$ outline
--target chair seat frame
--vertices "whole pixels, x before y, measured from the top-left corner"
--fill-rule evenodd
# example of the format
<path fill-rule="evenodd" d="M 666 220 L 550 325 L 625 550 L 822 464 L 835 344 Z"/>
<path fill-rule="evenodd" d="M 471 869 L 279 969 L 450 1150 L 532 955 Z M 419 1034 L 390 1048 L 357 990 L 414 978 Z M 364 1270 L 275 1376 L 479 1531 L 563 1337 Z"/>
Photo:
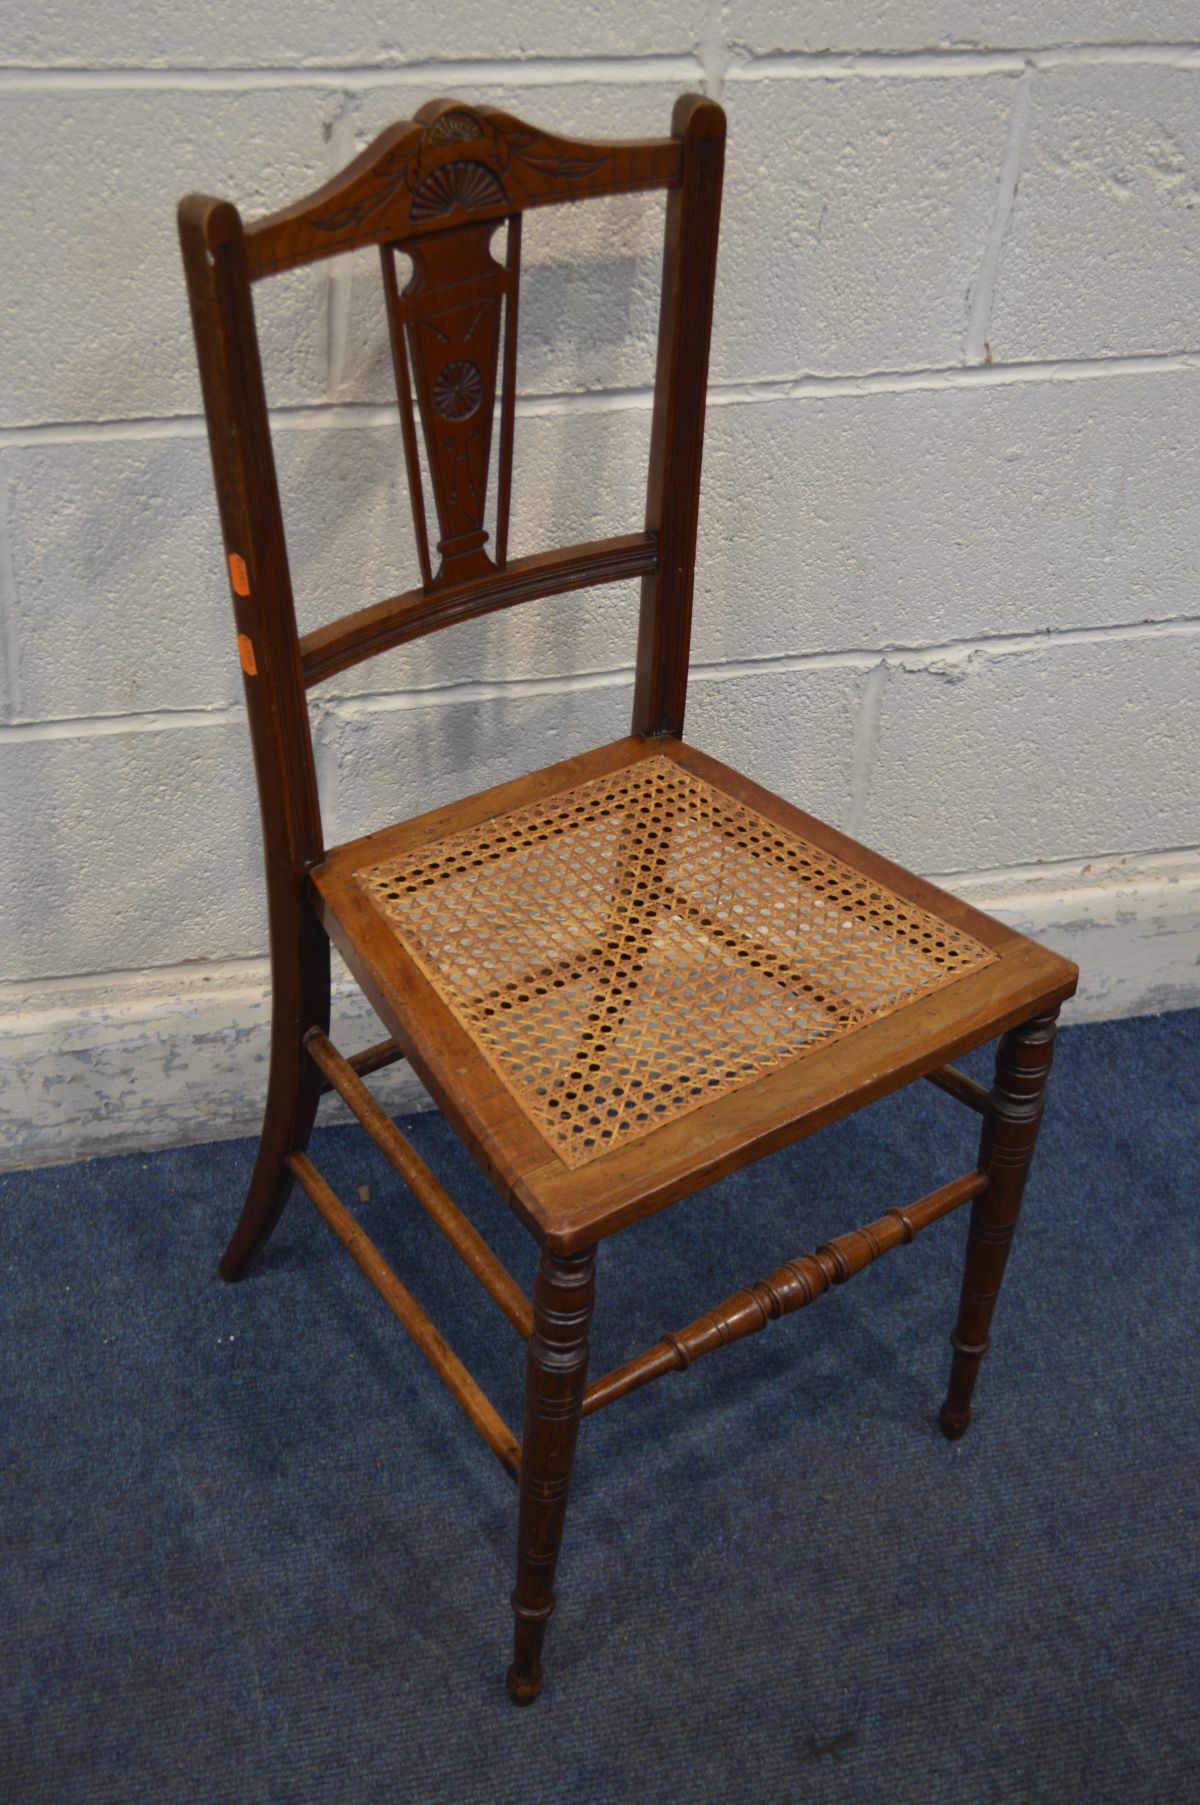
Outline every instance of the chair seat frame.
<path fill-rule="evenodd" d="M 580 1421 L 615 1400 L 803 1307 L 963 1204 L 973 1206 L 948 1391 L 938 1420 L 949 1438 L 964 1433 L 1037 1137 L 1059 1006 L 1075 989 L 1076 968 L 993 923 L 998 973 L 917 1047 L 898 1030 L 873 1043 L 838 1089 L 802 1102 L 783 1085 L 751 1125 L 728 1126 L 691 1160 L 680 1157 L 654 1190 L 618 1179 L 614 1155 L 598 1161 L 589 1204 L 546 1163 L 524 1180 L 489 1127 L 478 1130 L 471 1099 L 455 1095 L 428 998 L 388 981 L 348 928 L 335 888 L 357 849 L 324 846 L 306 690 L 364 658 L 494 609 L 636 576 L 641 593 L 631 739 L 611 756 L 634 757 L 655 746 L 702 761 L 683 741 L 705 397 L 725 135 L 721 107 L 694 94 L 677 103 L 666 139 L 582 142 L 556 137 L 495 110 L 444 99 L 391 128 L 317 193 L 246 228 L 231 202 L 193 194 L 180 203 L 179 220 L 262 814 L 272 978 L 272 1036 L 265 1120 L 246 1201 L 219 1271 L 238 1279 L 271 1234 L 297 1184 L 388 1304 L 520 1489 L 510 1698 L 525 1705 L 542 1689 L 541 1661 Z M 512 469 L 521 218 L 528 208 L 653 189 L 666 192 L 663 285 L 644 530 L 510 560 L 507 541 Z M 597 1242 L 645 1214 L 915 1078 L 927 1080 L 984 1120 L 976 1166 L 927 1195 L 786 1263 L 606 1375 L 586 1381 Z M 298 631 L 252 301 L 252 285 L 282 270 L 367 245 L 379 246 L 422 584 L 302 636 Z M 527 1347 L 524 1423 L 518 1438 L 306 1154 L 320 1099 L 339 1094 Z M 408 1057 L 541 1247 L 532 1297 L 526 1295 L 365 1086 L 365 1077 Z M 347 1058 L 329 1040 L 331 935 L 381 1015 L 390 1037 Z M 1001 1034 L 990 1093 L 947 1060 Z M 483 528 L 493 403 L 500 399 L 496 544 Z M 413 258 L 414 280 L 401 292 L 394 273 L 397 248 Z M 488 249 L 501 227 L 508 235 L 503 264 Z M 428 513 L 440 530 L 435 566 Z M 479 808 L 504 809 L 500 792 Z"/>

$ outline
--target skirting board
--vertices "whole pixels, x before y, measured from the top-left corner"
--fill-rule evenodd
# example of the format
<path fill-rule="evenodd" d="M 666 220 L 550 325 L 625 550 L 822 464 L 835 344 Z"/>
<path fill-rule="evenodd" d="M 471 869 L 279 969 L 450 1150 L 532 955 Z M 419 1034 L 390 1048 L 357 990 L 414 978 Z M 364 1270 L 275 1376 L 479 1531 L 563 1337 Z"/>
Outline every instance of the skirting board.
<path fill-rule="evenodd" d="M 253 960 L 231 965 L 181 968 L 0 987 L 0 1170 L 257 1133 L 265 1090 L 270 1008 L 265 961 Z M 1081 968 L 1081 990 L 1063 1020 L 1098 1020 L 1200 1005 L 1200 850 L 943 879 L 944 886 L 1075 960 Z M 336 982 L 333 1039 L 350 1052 L 383 1036 L 372 1011 L 344 975 Z M 372 1077 L 371 1087 L 393 1114 L 428 1107 L 429 1099 L 407 1066 L 400 1064 Z M 332 1097 L 322 1104 L 322 1119 L 338 1120 L 347 1113 Z"/>

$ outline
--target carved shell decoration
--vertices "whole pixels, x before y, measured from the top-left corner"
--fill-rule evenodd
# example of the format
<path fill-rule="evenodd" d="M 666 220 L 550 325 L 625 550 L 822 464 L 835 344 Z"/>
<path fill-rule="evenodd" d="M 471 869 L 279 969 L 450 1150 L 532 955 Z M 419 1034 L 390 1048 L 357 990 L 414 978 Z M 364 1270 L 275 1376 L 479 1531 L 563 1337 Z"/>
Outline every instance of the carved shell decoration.
<path fill-rule="evenodd" d="M 476 161 L 463 159 L 446 164 L 434 171 L 422 181 L 414 193 L 409 213 L 410 221 L 418 222 L 446 215 L 457 209 L 478 210 L 505 203 L 504 190 L 497 176 L 484 165 Z"/>
<path fill-rule="evenodd" d="M 485 135 L 481 122 L 467 110 L 456 110 L 441 115 L 425 133 L 425 142 L 432 144 L 478 139 Z"/>

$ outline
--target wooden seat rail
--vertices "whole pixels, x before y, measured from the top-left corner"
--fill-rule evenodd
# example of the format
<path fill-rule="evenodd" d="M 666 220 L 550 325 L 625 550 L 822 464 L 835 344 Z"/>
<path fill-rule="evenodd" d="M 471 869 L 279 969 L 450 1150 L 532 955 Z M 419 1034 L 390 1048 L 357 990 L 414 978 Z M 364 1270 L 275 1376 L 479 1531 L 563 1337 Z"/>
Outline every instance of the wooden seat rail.
<path fill-rule="evenodd" d="M 651 1349 L 593 1382 L 586 1390 L 581 1411 L 585 1416 L 672 1370 L 684 1370 L 703 1355 L 760 1331 L 771 1321 L 805 1307 L 835 1284 L 841 1284 L 895 1246 L 912 1241 L 919 1231 L 981 1193 L 988 1186 L 987 1174 L 975 1170 L 951 1181 L 908 1207 L 893 1209 L 874 1222 L 822 1245 L 815 1253 L 786 1263 L 751 1288 L 740 1290 L 682 1330 L 664 1337 Z"/>

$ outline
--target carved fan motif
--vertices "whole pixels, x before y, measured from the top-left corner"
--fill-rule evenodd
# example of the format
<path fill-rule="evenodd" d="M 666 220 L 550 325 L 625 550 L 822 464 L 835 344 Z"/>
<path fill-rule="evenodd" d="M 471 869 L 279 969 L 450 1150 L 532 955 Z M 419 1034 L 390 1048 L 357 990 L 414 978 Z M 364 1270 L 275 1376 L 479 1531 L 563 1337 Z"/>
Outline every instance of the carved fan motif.
<path fill-rule="evenodd" d="M 468 360 L 456 360 L 445 367 L 434 381 L 432 392 L 434 403 L 440 413 L 448 420 L 458 422 L 469 418 L 478 408 L 483 392 L 483 379 L 476 365 Z"/>
<path fill-rule="evenodd" d="M 422 181 L 413 196 L 409 217 L 414 222 L 436 218 L 450 213 L 457 207 L 476 210 L 503 203 L 505 199 L 503 187 L 494 173 L 481 163 L 471 160 L 460 160 L 442 166 Z"/>
<path fill-rule="evenodd" d="M 472 140 L 484 136 L 483 127 L 475 116 L 464 110 L 445 113 L 436 120 L 425 134 L 426 143 L 435 143 Z"/>

